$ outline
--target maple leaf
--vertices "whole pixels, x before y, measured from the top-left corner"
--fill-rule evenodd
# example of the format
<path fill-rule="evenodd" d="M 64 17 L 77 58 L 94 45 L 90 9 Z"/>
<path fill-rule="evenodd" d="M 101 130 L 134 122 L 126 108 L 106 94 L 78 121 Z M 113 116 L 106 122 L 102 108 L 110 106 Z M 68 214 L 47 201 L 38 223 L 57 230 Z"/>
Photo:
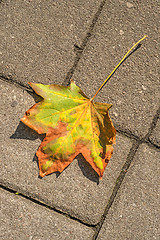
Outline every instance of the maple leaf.
<path fill-rule="evenodd" d="M 39 133 L 39 134 L 46 133 L 46 136 L 40 146 L 36 154 L 39 160 L 40 177 L 42 177 L 56 171 L 62 172 L 73 160 L 80 152 L 101 178 L 105 168 L 112 154 L 113 150 L 112 144 L 115 142 L 115 137 L 116 131 L 108 115 L 108 111 L 111 107 L 110 104 L 94 102 L 89 99 L 72 80 L 69 87 L 57 85 L 48 85 L 29 83 L 36 93 L 45 99 L 41 102 L 36 104 L 26 112 L 25 116 L 20 120 L 24 123 Z"/>
<path fill-rule="evenodd" d="M 40 176 L 42 177 L 56 171 L 62 172 L 73 160 L 80 152 L 102 179 L 102 177 L 105 169 L 111 157 L 113 150 L 112 144 L 115 143 L 115 139 L 116 131 L 109 116 L 108 112 L 112 105 L 110 104 L 95 102 L 92 101 L 98 93 L 129 52 L 141 41 L 146 37 L 138 41 L 127 53 L 121 61 L 100 87 L 92 99 L 89 99 L 75 83 L 72 79 L 69 87 L 67 87 L 54 84 L 48 85 L 29 83 L 35 92 L 43 98 L 42 102 L 37 103 L 27 111 L 21 121 L 40 134 L 46 133 L 46 135 L 39 148 L 36 154 L 38 158 L 39 162 Z"/>

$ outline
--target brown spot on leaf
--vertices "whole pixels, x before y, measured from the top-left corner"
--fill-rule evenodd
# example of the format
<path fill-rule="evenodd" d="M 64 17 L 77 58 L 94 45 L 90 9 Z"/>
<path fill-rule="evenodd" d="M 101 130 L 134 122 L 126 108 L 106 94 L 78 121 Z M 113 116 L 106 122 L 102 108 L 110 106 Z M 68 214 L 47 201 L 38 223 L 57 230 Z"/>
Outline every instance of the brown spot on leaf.
<path fill-rule="evenodd" d="M 30 112 L 28 111 L 27 110 L 25 114 L 27 115 L 25 116 L 30 116 Z"/>

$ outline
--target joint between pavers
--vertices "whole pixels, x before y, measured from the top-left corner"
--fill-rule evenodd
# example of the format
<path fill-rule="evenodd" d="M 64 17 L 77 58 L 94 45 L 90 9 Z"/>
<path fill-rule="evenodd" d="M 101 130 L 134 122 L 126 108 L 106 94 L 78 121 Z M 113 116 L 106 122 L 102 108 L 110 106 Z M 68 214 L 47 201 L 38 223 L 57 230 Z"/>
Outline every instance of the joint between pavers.
<path fill-rule="evenodd" d="M 135 141 L 133 144 L 127 157 L 127 159 L 124 165 L 123 166 L 121 171 L 117 179 L 111 196 L 106 207 L 99 223 L 98 223 L 96 227 L 94 236 L 93 236 L 92 240 L 96 240 L 98 236 L 104 222 L 110 209 L 119 190 L 127 172 L 136 153 L 140 145 L 142 144 L 141 141 Z"/>
<path fill-rule="evenodd" d="M 52 211 L 53 211 L 62 215 L 65 216 L 65 217 L 80 223 L 81 224 L 82 224 L 90 228 L 95 231 L 96 225 L 89 224 L 85 222 L 84 222 L 78 218 L 74 217 L 71 215 L 64 212 L 60 210 L 55 207 L 45 204 L 43 200 L 43 202 L 33 198 L 30 196 L 28 196 L 21 191 L 20 188 L 13 187 L 13 189 L 8 182 L 8 184 L 7 184 L 2 181 L 4 180 L 0 180 L 0 188 L 13 194 L 16 194 L 17 196 L 21 196 L 21 197 L 30 201 L 36 204 L 51 210 Z M 28 195 L 30 195 L 29 193 Z"/>
<path fill-rule="evenodd" d="M 131 139 L 131 140 L 135 140 L 139 142 L 140 144 L 144 143 L 148 145 L 150 147 L 154 149 L 159 149 L 160 147 L 152 142 L 149 138 L 151 135 L 153 131 L 156 127 L 156 125 L 159 119 L 160 115 L 160 107 L 159 107 L 155 115 L 154 116 L 152 121 L 148 130 L 148 133 L 142 138 L 141 138 L 133 133 L 129 130 L 127 129 L 123 129 L 118 125 L 114 124 L 114 125 L 116 129 L 116 130 L 120 135 L 125 136 Z"/>
<path fill-rule="evenodd" d="M 142 140 L 143 141 L 147 143 L 150 143 L 154 145 L 152 146 L 158 146 L 156 145 L 149 140 L 149 138 L 151 135 L 156 126 L 157 123 L 160 116 L 160 107 L 159 107 L 156 113 L 153 118 L 152 123 L 151 121 L 150 127 L 147 134 L 146 135 Z"/>
<path fill-rule="evenodd" d="M 71 78 L 77 66 L 80 59 L 89 39 L 92 35 L 93 30 L 96 23 L 102 11 L 104 5 L 106 1 L 107 0 L 103 0 L 105 1 L 102 1 L 97 11 L 94 16 L 90 25 L 89 28 L 88 32 L 87 32 L 85 37 L 82 42 L 81 46 L 73 45 L 75 46 L 77 51 L 77 55 L 76 57 L 73 65 L 68 72 L 65 79 L 63 83 L 66 85 L 69 85 L 70 83 Z"/>
<path fill-rule="evenodd" d="M 118 133 L 123 136 L 127 136 L 126 137 L 131 139 L 134 140 L 139 141 L 140 143 L 141 140 L 137 135 L 133 134 L 130 130 L 126 129 L 122 129 L 121 127 L 116 124 L 114 124 L 114 126 L 117 132 Z"/>
<path fill-rule="evenodd" d="M 27 91 L 29 92 L 33 92 L 34 91 L 30 88 L 32 87 L 28 87 L 19 82 L 12 78 L 12 76 L 10 75 L 7 76 L 7 75 L 0 74 L 0 80 L 10 84 L 12 84 L 17 87 Z"/>
<path fill-rule="evenodd" d="M 116 127 L 117 134 L 118 132 L 120 136 L 121 135 L 130 139 L 130 140 L 137 141 L 141 144 L 143 143 L 146 144 L 153 149 L 160 149 L 160 147 L 152 142 L 152 141 L 149 140 L 151 139 L 146 139 L 146 137 L 142 139 L 141 139 L 137 136 L 132 133 L 132 132 L 125 130 L 117 128 Z"/>
<path fill-rule="evenodd" d="M 149 147 L 155 150 L 160 150 L 160 147 L 149 140 L 145 140 L 147 141 L 143 141 L 143 143 L 147 144 Z"/>

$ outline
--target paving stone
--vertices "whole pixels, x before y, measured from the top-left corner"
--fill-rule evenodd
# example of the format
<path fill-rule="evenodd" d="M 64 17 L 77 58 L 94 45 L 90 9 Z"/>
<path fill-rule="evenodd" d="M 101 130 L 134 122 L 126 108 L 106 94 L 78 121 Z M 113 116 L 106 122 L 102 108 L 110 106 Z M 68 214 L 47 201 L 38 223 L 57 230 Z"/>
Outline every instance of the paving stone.
<path fill-rule="evenodd" d="M 160 147 L 160 119 L 159 119 L 154 130 L 153 131 L 150 137 L 149 138 L 151 142 Z"/>
<path fill-rule="evenodd" d="M 29 94 L 21 89 L 3 82 L 1 82 L 1 113 L 0 124 L 1 128 L 0 133 L 0 142 L 1 162 L 0 169 L 1 175 L 0 180 L 3 185 L 11 188 L 19 192 L 45 203 L 46 204 L 80 219 L 89 224 L 96 224 L 100 219 L 108 202 L 122 167 L 124 164 L 131 147 L 133 143 L 127 138 L 117 134 L 117 142 L 115 146 L 113 155 L 104 174 L 103 180 L 99 182 L 98 176 L 80 154 L 60 175 L 54 173 L 45 177 L 42 179 L 38 178 L 39 172 L 35 156 L 34 156 L 40 143 L 39 136 L 28 127 L 19 122 L 25 111 L 33 105 L 34 101 Z"/>
<path fill-rule="evenodd" d="M 128 240 L 130 239 L 135 240 L 139 239 L 144 240 L 158 240 L 160 236 L 159 223 L 160 213 L 159 215 L 160 193 L 159 183 L 160 169 L 159 161 L 160 157 L 160 152 L 151 148 L 144 144 L 140 146 L 140 147 L 134 158 L 130 168 L 126 175 L 121 187 L 113 204 L 109 212 L 103 225 L 99 235 L 98 240 L 104 240 L 108 239 L 113 240 L 123 239 Z"/>
<path fill-rule="evenodd" d="M 94 33 L 90 39 L 72 78 L 75 80 L 88 96 L 92 97 L 94 93 L 119 62 L 132 45 L 145 35 L 148 35 L 148 38 L 142 42 L 142 46 L 124 62 L 97 96 L 97 101 L 112 103 L 111 116 L 116 124 L 118 126 L 124 130 L 130 130 L 134 134 L 143 137 L 147 134 L 153 118 L 158 108 L 159 102 L 159 94 L 160 90 L 159 83 L 159 60 L 158 33 L 159 13 L 158 9 L 160 5 L 159 1 L 154 1 L 149 0 L 143 1 L 131 1 L 133 4 L 126 4 L 126 1 L 111 0 L 106 2 L 94 29 Z"/>
<path fill-rule="evenodd" d="M 0 62 L 1 68 L 0 72 L 6 76 L 11 75 L 13 79 L 15 79 L 26 85 L 28 81 L 47 83 L 63 82 L 69 70 L 73 65 L 77 53 L 75 52 L 74 44 L 80 46 L 80 45 L 85 37 L 95 13 L 98 9 L 101 2 L 100 0 L 92 0 L 88 1 L 84 0 L 80 1 L 73 0 L 69 1 L 36 0 L 32 1 L 28 0 L 23 1 L 19 0 L 5 0 L 7 1 L 2 1 L 0 9 L 1 15 L 1 26 L 0 51 L 1 57 Z"/>
<path fill-rule="evenodd" d="M 22 197 L 6 191 L 1 189 L 0 190 L 1 214 L 0 237 L 1 240 L 3 239 L 12 240 L 14 239 L 19 240 L 59 240 L 57 239 L 63 240 L 63 239 L 67 240 L 84 239 L 89 240 L 93 235 L 93 230 L 90 228 L 53 211 L 30 201 L 30 200 L 26 199 Z"/>

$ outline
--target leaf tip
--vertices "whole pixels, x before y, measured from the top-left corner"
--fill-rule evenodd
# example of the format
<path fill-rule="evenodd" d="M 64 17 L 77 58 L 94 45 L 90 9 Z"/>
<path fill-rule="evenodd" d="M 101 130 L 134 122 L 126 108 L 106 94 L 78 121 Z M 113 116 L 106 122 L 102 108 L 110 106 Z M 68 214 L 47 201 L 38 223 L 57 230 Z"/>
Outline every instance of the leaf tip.
<path fill-rule="evenodd" d="M 40 169 L 39 176 L 42 178 L 46 176 L 46 172 L 42 172 Z"/>
<path fill-rule="evenodd" d="M 76 85 L 74 80 L 72 78 L 70 81 L 70 85 Z"/>

